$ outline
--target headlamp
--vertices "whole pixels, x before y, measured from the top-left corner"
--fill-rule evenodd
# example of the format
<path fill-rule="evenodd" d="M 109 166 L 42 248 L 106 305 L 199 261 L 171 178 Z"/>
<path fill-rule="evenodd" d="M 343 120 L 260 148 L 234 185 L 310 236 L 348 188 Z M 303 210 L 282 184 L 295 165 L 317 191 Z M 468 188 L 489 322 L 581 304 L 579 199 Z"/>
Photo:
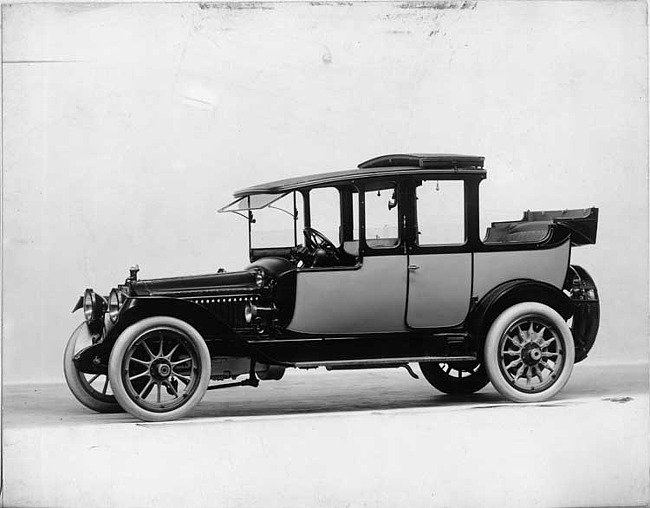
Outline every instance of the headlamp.
<path fill-rule="evenodd" d="M 256 270 L 255 273 L 255 281 L 256 285 L 260 288 L 263 287 L 264 283 L 264 278 L 265 280 L 264 274 L 262 270 Z"/>
<path fill-rule="evenodd" d="M 124 302 L 125 298 L 123 293 L 116 288 L 113 288 L 109 294 L 108 305 L 108 312 L 111 322 L 115 323 L 118 318 L 119 312 Z"/>
<path fill-rule="evenodd" d="M 103 317 L 104 307 L 104 298 L 98 297 L 92 289 L 89 288 L 85 290 L 83 300 L 83 310 L 86 323 L 90 325 L 98 321 Z"/>

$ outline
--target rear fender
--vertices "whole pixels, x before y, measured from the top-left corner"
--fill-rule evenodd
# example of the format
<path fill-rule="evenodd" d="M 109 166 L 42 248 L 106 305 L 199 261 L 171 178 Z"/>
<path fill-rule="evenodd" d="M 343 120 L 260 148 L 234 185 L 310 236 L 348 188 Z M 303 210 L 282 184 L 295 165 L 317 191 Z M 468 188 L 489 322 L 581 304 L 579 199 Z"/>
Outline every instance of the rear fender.
<path fill-rule="evenodd" d="M 493 321 L 506 309 L 516 304 L 529 301 L 542 303 L 554 309 L 567 321 L 574 313 L 574 306 L 570 298 L 562 291 L 547 283 L 526 279 L 518 279 L 506 282 L 496 287 L 482 298 L 471 312 L 467 322 L 469 331 L 476 342 L 477 351 L 482 351 L 484 340 Z"/>
<path fill-rule="evenodd" d="M 593 346 L 598 332 L 600 320 L 600 307 L 598 291 L 593 279 L 585 269 L 577 265 L 570 265 L 565 284 L 565 289 L 571 291 L 575 310 L 571 328 L 576 349 L 575 362 L 577 363 L 585 359 Z"/>

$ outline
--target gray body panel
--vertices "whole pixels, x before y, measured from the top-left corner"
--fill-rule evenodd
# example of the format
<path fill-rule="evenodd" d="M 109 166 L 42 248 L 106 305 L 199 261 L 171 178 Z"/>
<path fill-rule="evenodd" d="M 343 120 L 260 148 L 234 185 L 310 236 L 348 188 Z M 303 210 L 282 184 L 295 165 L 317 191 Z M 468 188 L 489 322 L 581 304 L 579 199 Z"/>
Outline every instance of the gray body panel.
<path fill-rule="evenodd" d="M 562 288 L 570 257 L 570 241 L 550 249 L 494 252 L 479 252 L 474 254 L 474 274 L 473 295 L 480 300 L 492 289 L 504 282 L 515 279 L 532 279 L 548 283 L 562 290 Z"/>
<path fill-rule="evenodd" d="M 425 254 L 409 256 L 409 267 L 418 267 L 417 269 L 409 268 L 408 272 L 409 282 L 406 320 L 408 325 L 413 328 L 446 327 L 461 324 L 468 313 L 472 288 L 471 284 L 472 276 L 472 253 L 457 253 L 455 254 Z"/>
<path fill-rule="evenodd" d="M 406 255 L 367 257 L 359 269 L 345 270 L 302 270 L 297 273 L 296 302 L 293 317 L 287 328 L 291 331 L 316 334 L 343 334 L 393 332 L 405 331 L 404 314 L 406 302 Z"/>
<path fill-rule="evenodd" d="M 314 334 L 339 334 L 343 335 L 400 332 L 413 328 L 432 328 L 449 327 L 462 324 L 469 312 L 471 296 L 480 299 L 500 284 L 515 279 L 532 279 L 547 283 L 561 290 L 569 261 L 570 245 L 568 241 L 552 249 L 469 253 L 430 254 L 366 257 L 359 269 L 302 270 L 297 273 L 296 302 L 293 317 L 287 329 L 294 332 Z"/>

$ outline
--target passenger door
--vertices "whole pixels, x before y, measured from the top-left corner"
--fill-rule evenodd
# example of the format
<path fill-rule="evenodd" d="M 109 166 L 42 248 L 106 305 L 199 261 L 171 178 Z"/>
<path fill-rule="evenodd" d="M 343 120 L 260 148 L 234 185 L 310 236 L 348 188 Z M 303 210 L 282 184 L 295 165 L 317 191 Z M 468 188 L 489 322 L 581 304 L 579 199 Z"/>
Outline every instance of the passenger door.
<path fill-rule="evenodd" d="M 296 303 L 293 318 L 287 330 L 317 335 L 332 334 L 349 335 L 360 334 L 405 332 L 407 328 L 404 319 L 406 300 L 407 277 L 404 265 L 406 259 L 404 243 L 402 237 L 396 183 L 383 181 L 378 183 L 366 182 L 366 189 L 356 198 L 358 210 L 364 210 L 362 225 L 357 215 L 353 220 L 357 231 L 353 239 L 343 243 L 347 253 L 359 257 L 360 262 L 354 267 L 311 268 L 299 270 L 297 274 Z M 316 218 L 318 214 L 313 212 L 312 224 L 320 226 Z"/>
<path fill-rule="evenodd" d="M 466 247 L 464 193 L 464 182 L 460 180 L 426 180 L 416 187 L 416 204 L 413 208 L 417 217 L 417 237 L 410 246 L 407 262 L 407 300 L 406 323 L 409 327 L 416 328 L 449 327 L 463 322 L 469 310 L 472 286 L 472 254 Z"/>

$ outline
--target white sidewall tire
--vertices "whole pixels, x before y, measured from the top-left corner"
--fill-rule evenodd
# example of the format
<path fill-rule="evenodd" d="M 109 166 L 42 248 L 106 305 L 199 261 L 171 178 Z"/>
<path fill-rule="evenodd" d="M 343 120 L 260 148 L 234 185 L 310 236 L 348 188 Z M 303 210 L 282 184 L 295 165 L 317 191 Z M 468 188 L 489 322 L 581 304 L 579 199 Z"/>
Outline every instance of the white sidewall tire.
<path fill-rule="evenodd" d="M 181 418 L 188 414 L 201 400 L 205 394 L 210 380 L 211 368 L 211 360 L 209 351 L 201 335 L 191 325 L 179 319 L 165 316 L 156 316 L 143 319 L 124 330 L 117 340 L 110 355 L 109 366 L 109 379 L 115 397 L 122 407 L 132 415 L 142 420 L 156 422 L 173 420 Z M 172 410 L 164 412 L 149 411 L 135 403 L 126 390 L 122 376 L 122 365 L 124 357 L 131 345 L 148 330 L 160 326 L 170 327 L 186 336 L 196 350 L 200 364 L 201 372 L 198 386 L 183 405 Z"/>
<path fill-rule="evenodd" d="M 554 396 L 565 386 L 571 375 L 574 363 L 575 355 L 574 341 L 570 330 L 566 322 L 555 310 L 548 306 L 537 302 L 524 302 L 512 306 L 499 315 L 490 328 L 487 335 L 484 348 L 484 360 L 489 379 L 498 392 L 513 402 L 539 402 L 547 400 Z M 498 350 L 500 341 L 503 335 L 513 323 L 522 317 L 530 314 L 538 315 L 553 325 L 560 338 L 564 342 L 565 356 L 562 371 L 553 384 L 541 391 L 534 393 L 527 393 L 516 389 L 506 380 L 501 372 L 499 354 Z"/>
<path fill-rule="evenodd" d="M 69 339 L 65 349 L 63 359 L 64 375 L 68 386 L 73 395 L 81 404 L 94 411 L 101 413 L 116 413 L 125 411 L 120 406 L 114 396 L 106 395 L 100 399 L 91 393 L 81 379 L 84 374 L 78 371 L 73 361 L 77 349 L 78 341 L 88 339 L 90 344 L 89 332 L 87 330 L 87 324 L 83 321 L 74 331 Z"/>

